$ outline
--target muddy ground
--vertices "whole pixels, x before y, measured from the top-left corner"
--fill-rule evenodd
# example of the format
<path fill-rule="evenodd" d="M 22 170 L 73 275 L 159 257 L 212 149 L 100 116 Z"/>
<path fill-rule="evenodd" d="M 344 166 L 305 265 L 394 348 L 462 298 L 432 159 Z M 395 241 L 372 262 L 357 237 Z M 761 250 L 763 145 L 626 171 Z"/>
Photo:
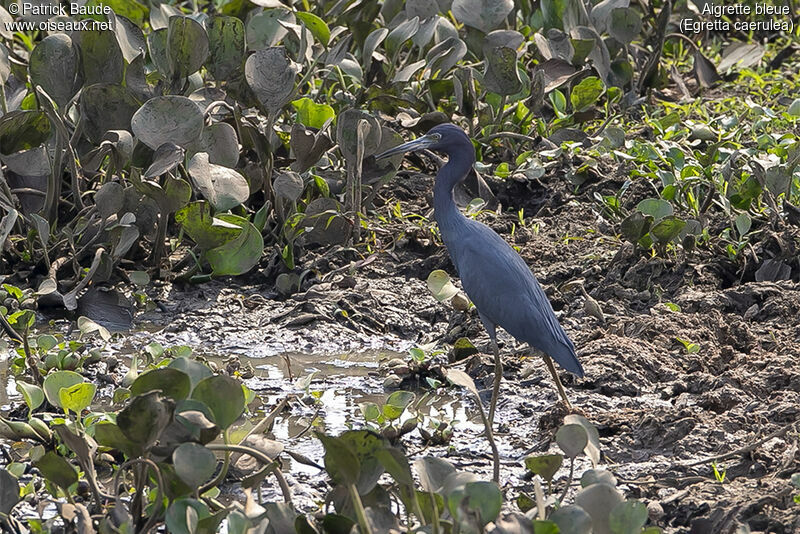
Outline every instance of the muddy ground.
<path fill-rule="evenodd" d="M 652 521 L 666 532 L 729 533 L 746 523 L 753 532 L 800 533 L 800 505 L 794 504 L 790 475 L 799 470 L 797 421 L 800 410 L 800 295 L 796 229 L 763 230 L 744 263 L 731 262 L 722 250 L 701 247 L 693 253 L 671 252 L 666 259 L 652 257 L 617 239 L 615 221 L 605 217 L 593 193 L 614 194 L 622 183 L 625 169 L 605 169 L 607 178 L 584 184 L 577 192 L 564 175 L 549 175 L 546 182 L 489 182 L 508 214 L 483 213 L 480 218 L 517 246 L 544 286 L 564 327 L 574 341 L 587 375 L 582 379 L 562 374 L 575 408 L 599 427 L 605 466 L 614 472 L 627 495 L 648 502 Z M 431 224 L 393 219 L 380 225 L 375 257 L 355 250 L 308 251 L 300 262 L 314 267 L 299 293 L 283 300 L 273 290 L 271 269 L 255 275 L 248 281 L 217 281 L 200 286 L 163 286 L 156 295 L 162 309 L 142 316 L 141 323 L 165 328 L 155 336 L 168 343 L 188 343 L 214 353 L 244 355 L 257 375 L 247 383 L 261 393 L 266 409 L 291 390 L 282 353 L 299 353 L 289 358 L 295 378 L 320 369 L 311 389 L 327 390 L 319 418 L 328 430 L 344 430 L 347 419 L 359 421 L 357 403 L 382 397 L 384 377 L 378 363 L 413 345 L 437 340 L 449 343 L 466 334 L 480 348 L 488 341 L 475 314 L 462 314 L 433 300 L 424 281 L 431 269 L 442 268 L 455 275 L 452 265 L 430 231 Z M 506 356 L 506 373 L 498 415 L 503 487 L 510 507 L 519 492 L 533 492 L 519 460 L 527 453 L 548 451 L 553 433 L 565 414 L 540 358 L 528 356 L 506 335 L 501 349 Z M 449 446 L 426 447 L 416 432 L 403 439 L 411 455 L 436 454 L 490 477 L 490 455 L 476 423 L 474 406 L 460 391 L 448 389 L 437 405 L 445 418 L 461 419 Z M 404 212 L 430 216 L 431 178 L 416 175 L 391 184 L 381 196 L 377 212 L 387 215 L 389 202 L 400 201 Z M 321 450 L 307 437 L 290 440 L 313 416 L 313 409 L 292 402 L 275 433 L 319 461 Z M 324 495 L 324 477 L 306 466 L 289 471 L 295 489 L 310 502 Z M 756 282 L 756 271 L 766 258 L 784 259 L 793 269 L 793 280 Z M 586 313 L 581 293 L 559 291 L 563 283 L 580 277 L 605 314 L 605 324 Z M 492 366 L 470 366 L 488 400 Z M 649 192 L 630 191 L 623 204 L 631 207 Z M 525 207 L 525 228 L 512 228 L 518 208 Z M 699 351 L 689 351 L 677 338 L 699 345 Z M 712 470 L 712 458 L 725 479 L 718 482 Z M 709 221 L 714 236 L 726 221 Z"/>

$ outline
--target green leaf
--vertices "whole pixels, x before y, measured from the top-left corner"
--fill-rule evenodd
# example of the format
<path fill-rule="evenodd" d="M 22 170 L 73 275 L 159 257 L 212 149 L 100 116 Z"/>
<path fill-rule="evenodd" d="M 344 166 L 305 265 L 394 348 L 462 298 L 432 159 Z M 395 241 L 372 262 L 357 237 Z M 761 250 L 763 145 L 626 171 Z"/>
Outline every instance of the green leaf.
<path fill-rule="evenodd" d="M 699 353 L 700 349 L 700 345 L 689 340 L 683 339 L 679 337 L 674 338 L 683 345 L 685 349 L 687 354 Z"/>
<path fill-rule="evenodd" d="M 70 486 L 78 481 L 78 475 L 74 467 L 65 459 L 52 451 L 49 451 L 40 458 L 32 463 L 41 473 L 48 480 L 66 491 Z"/>
<path fill-rule="evenodd" d="M 198 528 L 198 524 L 200 520 L 210 517 L 211 515 L 207 506 L 204 502 L 191 498 L 179 498 L 171 503 L 165 515 L 166 530 L 172 534 L 200 534 Z"/>
<path fill-rule="evenodd" d="M 151 60 L 159 73 L 165 78 L 170 78 L 170 63 L 167 49 L 168 43 L 168 28 L 164 27 L 150 32 L 147 37 L 147 43 Z"/>
<path fill-rule="evenodd" d="M 236 207 L 245 202 L 250 197 L 250 190 L 247 180 L 239 173 L 233 169 L 209 162 L 209 155 L 205 152 L 199 152 L 192 157 L 187 166 L 188 171 L 196 187 L 217 211 L 226 211 Z"/>
<path fill-rule="evenodd" d="M 453 285 L 448 274 L 442 270 L 438 269 L 431 272 L 427 279 L 427 285 L 436 300 L 440 302 L 445 302 L 449 300 L 458 293 L 458 288 Z"/>
<path fill-rule="evenodd" d="M 233 169 L 237 166 L 240 157 L 239 150 L 240 150 L 238 137 L 235 128 L 229 124 L 224 122 L 219 122 L 206 127 L 203 131 L 199 140 L 193 145 L 188 150 L 190 157 L 199 152 L 207 152 L 210 163 L 219 165 Z"/>
<path fill-rule="evenodd" d="M 117 417 L 117 424 L 124 435 L 130 440 L 144 449 L 148 449 L 159 437 L 166 426 L 171 422 L 175 404 L 170 400 L 162 397 L 159 392 L 149 392 L 134 398 L 129 405 L 120 412 Z"/>
<path fill-rule="evenodd" d="M 359 494 L 366 495 L 374 489 L 380 476 L 385 472 L 379 457 L 379 452 L 387 447 L 387 442 L 384 437 L 368 430 L 352 430 L 345 432 L 337 438 L 327 437 L 323 438 L 321 434 L 317 434 L 326 450 L 325 461 L 326 470 L 337 483 L 356 484 Z M 337 464 L 337 459 L 342 460 L 345 464 Z M 331 456 L 327 455 L 330 450 Z"/>
<path fill-rule="evenodd" d="M 150 282 L 150 275 L 145 271 L 132 271 L 127 273 L 130 280 L 133 284 L 139 287 L 146 287 Z"/>
<path fill-rule="evenodd" d="M 452 4 L 452 13 L 456 20 L 463 23 L 484 33 L 488 33 L 500 26 L 509 14 L 514 9 L 514 2 L 511 0 L 454 0 Z"/>
<path fill-rule="evenodd" d="M 292 101 L 292 105 L 297 111 L 297 122 L 309 127 L 320 129 L 324 126 L 327 121 L 335 117 L 334 108 L 327 104 L 316 104 L 311 98 L 304 97 L 300 99 Z"/>
<path fill-rule="evenodd" d="M 735 222 L 735 226 L 740 238 L 744 237 L 751 229 L 752 221 L 751 217 L 746 213 L 741 213 L 736 217 Z"/>
<path fill-rule="evenodd" d="M 104 137 L 109 130 L 119 131 L 124 130 L 130 130 L 132 118 L 141 105 L 130 89 L 120 85 L 103 83 L 84 87 L 81 91 L 80 100 L 81 122 L 86 133 L 91 141 L 98 144 L 102 142 Z"/>
<path fill-rule="evenodd" d="M 334 513 L 328 513 L 323 518 L 321 523 L 325 533 L 351 533 L 356 524 L 355 521 L 346 516 Z"/>
<path fill-rule="evenodd" d="M 385 49 L 390 54 L 394 54 L 401 46 L 418 32 L 420 25 L 418 17 L 412 17 L 398 25 L 388 33 L 385 39 Z"/>
<path fill-rule="evenodd" d="M 588 443 L 588 436 L 583 426 L 576 424 L 567 424 L 560 427 L 556 433 L 556 441 L 558 445 L 568 458 L 575 458 L 582 452 Z"/>
<path fill-rule="evenodd" d="M 609 515 L 609 525 L 613 534 L 639 534 L 647 521 L 648 517 L 648 511 L 646 506 L 641 502 L 637 500 L 628 500 L 618 504 L 612 509 Z"/>
<path fill-rule="evenodd" d="M 39 42 L 31 53 L 29 61 L 29 70 L 32 84 L 40 86 L 58 104 L 59 108 L 63 108 L 79 90 L 82 80 L 79 74 L 80 51 L 70 37 L 63 33 L 50 34 Z"/>
<path fill-rule="evenodd" d="M 43 385 L 44 393 L 49 403 L 54 406 L 60 408 L 64 408 L 61 403 L 60 396 L 60 390 L 63 388 L 68 388 L 83 382 L 83 377 L 78 373 L 71 371 L 58 371 L 49 374 L 45 379 Z"/>
<path fill-rule="evenodd" d="M 64 387 L 59 390 L 59 398 L 61 405 L 65 411 L 71 411 L 79 415 L 82 411 L 90 406 L 96 393 L 96 387 L 93 383 L 83 382 L 69 387 Z"/>
<path fill-rule="evenodd" d="M 551 514 L 549 519 L 555 523 L 561 532 L 572 534 L 592 534 L 592 519 L 581 507 L 574 505 L 561 506 Z"/>
<path fill-rule="evenodd" d="M 303 179 L 299 174 L 293 171 L 287 171 L 276 175 L 273 181 L 273 190 L 276 196 L 283 198 L 292 202 L 296 202 L 302 194 L 305 186 Z"/>
<path fill-rule="evenodd" d="M 394 478 L 396 482 L 409 488 L 414 488 L 414 479 L 406 455 L 400 450 L 394 447 L 388 447 L 378 452 L 378 457 L 385 470 Z"/>
<path fill-rule="evenodd" d="M 19 151 L 37 147 L 46 142 L 51 134 L 51 122 L 43 111 L 11 111 L 0 117 L 0 151 L 4 154 L 12 154 Z"/>
<path fill-rule="evenodd" d="M 104 341 L 109 341 L 111 337 L 110 331 L 104 327 L 85 316 L 80 316 L 76 322 L 79 329 L 82 335 L 88 335 L 97 332 Z"/>
<path fill-rule="evenodd" d="M 486 60 L 486 70 L 484 74 L 484 81 L 487 90 L 497 94 L 506 96 L 513 95 L 519 92 L 523 87 L 517 67 L 517 51 L 509 47 L 501 46 L 492 48 L 485 50 Z"/>
<path fill-rule="evenodd" d="M 141 28 L 144 23 L 148 10 L 146 6 L 136 0 L 89 0 L 86 4 L 87 6 L 104 5 L 111 7 L 116 15 L 124 17 L 128 19 L 135 25 Z"/>
<path fill-rule="evenodd" d="M 662 219 L 653 226 L 650 231 L 650 235 L 654 238 L 654 241 L 662 244 L 666 244 L 671 242 L 678 237 L 686 224 L 687 223 L 683 220 L 674 216 L 667 216 Z"/>
<path fill-rule="evenodd" d="M 611 472 L 603 469 L 588 469 L 582 474 L 580 482 L 582 487 L 587 487 L 593 484 L 608 484 L 612 486 L 616 486 L 617 480 Z"/>
<path fill-rule="evenodd" d="M 191 398 L 202 402 L 208 406 L 214 417 L 214 422 L 222 429 L 226 429 L 238 419 L 245 410 L 245 397 L 239 382 L 232 378 L 222 375 L 217 375 L 201 380 L 195 387 Z"/>
<path fill-rule="evenodd" d="M 588 438 L 588 443 L 585 448 L 584 451 L 591 460 L 595 467 L 600 461 L 600 449 L 599 434 L 596 428 L 583 416 L 574 414 L 571 414 L 564 417 L 564 424 L 580 424 L 586 431 Z"/>
<path fill-rule="evenodd" d="M 217 461 L 216 457 L 212 451 L 205 447 L 196 443 L 187 442 L 182 444 L 173 451 L 172 458 L 176 474 L 190 487 L 194 489 L 199 487 L 205 482 L 211 478 L 215 471 L 217 466 Z"/>
<path fill-rule="evenodd" d="M 19 381 L 15 383 L 17 391 L 22 395 L 25 402 L 29 409 L 29 413 L 31 413 L 40 406 L 41 406 L 45 398 L 43 389 L 37 385 Z"/>
<path fill-rule="evenodd" d="M 307 12 L 296 12 L 295 15 L 324 47 L 327 47 L 329 43 L 331 33 L 329 28 L 325 21 L 313 13 Z"/>
<path fill-rule="evenodd" d="M 535 474 L 539 475 L 547 481 L 551 481 L 553 477 L 561 466 L 563 461 L 563 456 L 559 454 L 554 454 L 550 455 L 530 456 L 525 459 L 525 465 L 528 470 Z"/>
<path fill-rule="evenodd" d="M 566 99 L 563 93 L 557 89 L 549 93 L 549 98 L 554 109 L 557 113 L 562 115 L 566 114 Z"/>
<path fill-rule="evenodd" d="M 657 221 L 665 217 L 673 214 L 673 209 L 671 204 L 665 200 L 653 198 L 649 198 L 641 201 L 637 204 L 637 209 L 646 215 L 650 215 Z"/>
<path fill-rule="evenodd" d="M 577 493 L 575 497 L 575 504 L 581 507 L 591 518 L 596 531 L 602 529 L 603 532 L 613 532 L 608 528 L 610 512 L 620 503 L 624 500 L 621 494 L 617 488 L 609 484 L 603 483 L 597 483 L 586 487 Z"/>
<path fill-rule="evenodd" d="M 213 216 L 210 204 L 204 201 L 195 201 L 178 210 L 175 215 L 175 220 L 181 225 L 192 240 L 204 250 L 215 248 L 235 239 L 242 233 L 242 227 L 247 221 L 243 218 L 233 215 L 221 214 Z"/>
<path fill-rule="evenodd" d="M 359 407 L 365 420 L 370 422 L 374 422 L 378 421 L 381 416 L 381 411 L 377 404 L 372 402 L 367 402 L 359 405 Z"/>
<path fill-rule="evenodd" d="M 207 23 L 207 27 L 209 43 L 209 57 L 207 63 L 207 67 L 216 80 L 221 81 L 231 79 L 236 72 L 242 70 L 245 54 L 245 31 L 243 21 L 235 17 L 223 16 L 212 16 Z"/>
<path fill-rule="evenodd" d="M 570 95 L 570 99 L 574 112 L 579 112 L 584 111 L 597 104 L 598 100 L 603 93 L 605 89 L 603 82 L 598 78 L 593 76 L 589 76 L 573 87 Z"/>
<path fill-rule="evenodd" d="M 18 330 L 24 330 L 32 327 L 35 321 L 35 313 L 31 310 L 21 310 L 8 315 L 7 318 L 8 322 Z"/>
<path fill-rule="evenodd" d="M 414 467 L 420 479 L 420 483 L 425 492 L 432 493 L 439 493 L 448 477 L 456 471 L 455 467 L 449 462 L 441 458 L 430 456 L 419 458 L 414 461 Z"/>
<path fill-rule="evenodd" d="M 501 162 L 496 168 L 494 173 L 496 177 L 502 178 L 506 178 L 510 175 L 509 166 L 508 162 Z"/>
<path fill-rule="evenodd" d="M 20 490 L 18 480 L 10 472 L 3 468 L 0 468 L 0 514 L 7 515 L 9 514 L 16 504 L 20 502 Z"/>
<path fill-rule="evenodd" d="M 213 415 L 211 415 L 210 410 L 204 403 L 190 399 L 178 402 L 176 409 L 175 421 L 179 423 L 189 431 L 192 440 L 204 444 L 210 443 L 219 435 L 219 427 L 212 422 Z"/>
<path fill-rule="evenodd" d="M 580 534 L 579 532 L 575 531 L 562 530 L 556 523 L 550 520 L 533 520 L 533 534 L 557 534 L 561 533 Z"/>
<path fill-rule="evenodd" d="M 469 339 L 465 337 L 460 337 L 453 345 L 453 356 L 454 360 L 459 361 L 480 352 Z"/>
<path fill-rule="evenodd" d="M 247 49 L 251 51 L 260 51 L 271 47 L 275 47 L 288 34 L 288 30 L 282 23 L 295 24 L 295 17 L 294 12 L 280 8 L 274 9 L 266 9 L 256 13 L 248 18 L 245 32 Z"/>
<path fill-rule="evenodd" d="M 186 97 L 177 95 L 168 95 L 151 98 L 132 116 L 130 126 L 135 136 L 150 148 L 156 151 L 162 144 L 170 142 L 185 148 L 200 137 L 205 121 L 203 113 L 195 102 Z"/>
<path fill-rule="evenodd" d="M 611 19 L 608 25 L 608 33 L 615 39 L 621 43 L 626 44 L 630 43 L 634 38 L 638 36 L 642 28 L 642 18 L 637 10 L 627 7 L 618 7 L 611 10 Z"/>
<path fill-rule="evenodd" d="M 114 31 L 110 30 L 92 30 L 77 32 L 81 54 L 81 63 L 84 79 L 85 86 L 101 83 L 120 84 L 123 80 L 123 76 L 125 64 L 121 49 Z"/>
<path fill-rule="evenodd" d="M 170 65 L 170 71 L 177 79 L 183 79 L 198 71 L 205 61 L 209 52 L 209 40 L 205 30 L 202 25 L 191 18 L 186 16 L 174 16 L 169 18 L 167 38 L 167 53 Z"/>
<path fill-rule="evenodd" d="M 786 112 L 791 116 L 796 117 L 800 117 L 800 98 L 795 98 L 789 106 Z"/>
<path fill-rule="evenodd" d="M 188 397 L 191 387 L 190 377 L 179 369 L 167 367 L 151 370 L 139 375 L 130 388 L 131 396 L 136 396 L 151 391 L 161 391 L 164 396 L 169 397 L 177 401 Z"/>
<path fill-rule="evenodd" d="M 464 487 L 464 494 L 467 500 L 467 506 L 472 510 L 477 512 L 482 527 L 495 520 L 498 516 L 502 506 L 503 498 L 500 490 L 494 482 L 482 481 L 467 483 Z"/>
<path fill-rule="evenodd" d="M 335 482 L 348 485 L 356 484 L 360 474 L 360 463 L 357 457 L 342 439 L 335 437 L 327 436 L 321 433 L 316 434 L 322 443 L 325 450 L 324 461 L 325 467 L 328 473 Z"/>
<path fill-rule="evenodd" d="M 246 60 L 245 67 L 245 75 L 247 82 L 253 91 L 256 97 L 268 114 L 274 115 L 286 104 L 294 89 L 294 85 L 299 66 L 292 61 L 283 47 L 272 47 L 257 51 Z"/>
<path fill-rule="evenodd" d="M 188 357 L 177 357 L 169 363 L 168 368 L 177 369 L 189 377 L 190 381 L 190 392 L 200 381 L 213 375 L 211 370 L 205 365 L 197 361 L 189 359 Z"/>
<path fill-rule="evenodd" d="M 141 447 L 136 444 L 127 437 L 122 431 L 117 424 L 111 422 L 103 421 L 96 424 L 94 428 L 94 437 L 98 444 L 115 449 L 123 453 L 129 458 L 134 458 L 141 455 L 142 451 Z"/>
<path fill-rule="evenodd" d="M 407 391 L 396 391 L 389 396 L 383 408 L 383 415 L 388 419 L 392 421 L 398 419 L 409 405 L 414 401 L 416 397 L 415 394 Z"/>
<path fill-rule="evenodd" d="M 252 223 L 247 222 L 237 238 L 211 250 L 206 253 L 206 258 L 211 266 L 214 276 L 239 275 L 249 271 L 258 264 L 264 249 L 264 241 L 261 234 Z"/>

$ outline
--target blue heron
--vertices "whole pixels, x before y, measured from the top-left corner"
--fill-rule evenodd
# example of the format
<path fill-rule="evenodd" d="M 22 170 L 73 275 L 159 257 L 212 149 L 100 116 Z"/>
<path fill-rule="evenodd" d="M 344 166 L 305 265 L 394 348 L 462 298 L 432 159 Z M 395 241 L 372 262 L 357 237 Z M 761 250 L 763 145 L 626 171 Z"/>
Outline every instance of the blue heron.
<path fill-rule="evenodd" d="M 503 371 L 495 329 L 499 325 L 515 338 L 544 353 L 544 360 L 555 381 L 559 394 L 569 408 L 569 403 L 551 358 L 568 371 L 582 378 L 584 373 L 573 344 L 559 323 L 547 298 L 534 275 L 524 261 L 505 240 L 487 226 L 462 214 L 453 199 L 454 186 L 465 179 L 475 161 L 475 151 L 472 142 L 462 129 L 452 124 L 441 124 L 431 129 L 424 136 L 390 149 L 376 156 L 380 158 L 427 148 L 448 155 L 448 161 L 437 174 L 434 189 L 434 216 L 444 243 L 461 280 L 463 288 L 473 303 L 490 338 L 494 355 L 495 371 L 489 417 L 489 421 L 493 421 Z"/>

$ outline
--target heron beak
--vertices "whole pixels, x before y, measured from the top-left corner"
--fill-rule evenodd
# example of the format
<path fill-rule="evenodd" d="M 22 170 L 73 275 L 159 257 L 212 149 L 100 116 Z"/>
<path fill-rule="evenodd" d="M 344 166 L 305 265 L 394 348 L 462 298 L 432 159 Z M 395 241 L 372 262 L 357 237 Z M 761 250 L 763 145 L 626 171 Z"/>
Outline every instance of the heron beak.
<path fill-rule="evenodd" d="M 427 135 L 424 135 L 416 139 L 402 144 L 387 150 L 375 156 L 376 159 L 381 159 L 390 157 L 398 154 L 421 150 L 427 148 L 436 144 L 439 140 Z"/>

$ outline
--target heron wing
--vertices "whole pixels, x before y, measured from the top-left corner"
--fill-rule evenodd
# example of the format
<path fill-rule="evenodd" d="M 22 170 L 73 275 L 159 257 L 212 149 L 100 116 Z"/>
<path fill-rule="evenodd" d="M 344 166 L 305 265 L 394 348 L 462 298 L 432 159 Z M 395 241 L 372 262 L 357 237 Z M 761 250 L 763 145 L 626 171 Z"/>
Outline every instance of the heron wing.
<path fill-rule="evenodd" d="M 583 376 L 583 369 L 577 358 L 573 344 L 558 322 L 548 298 L 524 260 L 496 233 L 485 225 L 470 219 L 465 219 L 465 223 L 444 239 L 466 292 L 479 311 L 485 318 L 502 327 L 514 337 L 546 353 L 565 369 L 579 376 Z"/>

